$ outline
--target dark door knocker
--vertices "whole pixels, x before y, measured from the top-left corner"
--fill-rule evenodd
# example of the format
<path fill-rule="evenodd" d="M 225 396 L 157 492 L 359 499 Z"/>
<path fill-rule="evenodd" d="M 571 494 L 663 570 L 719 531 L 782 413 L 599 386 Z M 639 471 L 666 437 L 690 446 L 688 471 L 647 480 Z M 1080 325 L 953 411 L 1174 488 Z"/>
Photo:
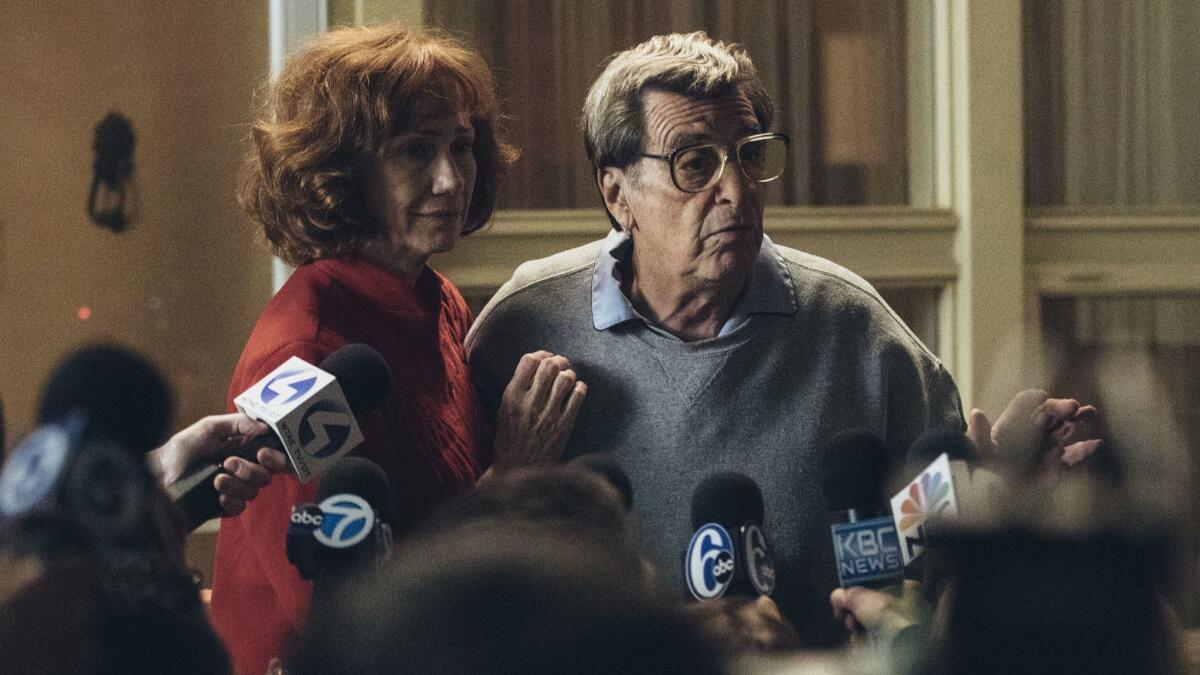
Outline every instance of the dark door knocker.
<path fill-rule="evenodd" d="M 134 134 L 129 120 L 118 113 L 111 112 L 96 126 L 94 146 L 95 152 L 94 173 L 88 200 L 88 216 L 98 225 L 120 233 L 129 224 L 125 212 L 127 186 L 133 167 Z"/>

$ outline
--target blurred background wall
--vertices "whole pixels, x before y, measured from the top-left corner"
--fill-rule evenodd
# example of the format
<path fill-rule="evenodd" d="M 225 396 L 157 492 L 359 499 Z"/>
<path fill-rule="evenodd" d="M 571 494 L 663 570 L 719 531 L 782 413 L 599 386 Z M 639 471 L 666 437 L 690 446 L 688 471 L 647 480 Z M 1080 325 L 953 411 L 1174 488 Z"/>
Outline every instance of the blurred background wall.
<path fill-rule="evenodd" d="M 235 0 L 166 3 L 144 0 L 94 2 L 17 0 L 0 4 L 0 204 L 0 384 L 11 440 L 30 428 L 41 381 L 55 362 L 74 345 L 100 339 L 117 340 L 149 355 L 166 373 L 177 396 L 176 427 L 207 414 L 223 411 L 228 380 L 252 323 L 270 292 L 270 258 L 253 243 L 249 223 L 234 200 L 234 181 L 255 87 L 267 71 L 268 4 Z M 92 175 L 94 126 L 111 110 L 130 118 L 136 139 L 130 228 L 119 235 L 90 223 L 85 208 Z"/>

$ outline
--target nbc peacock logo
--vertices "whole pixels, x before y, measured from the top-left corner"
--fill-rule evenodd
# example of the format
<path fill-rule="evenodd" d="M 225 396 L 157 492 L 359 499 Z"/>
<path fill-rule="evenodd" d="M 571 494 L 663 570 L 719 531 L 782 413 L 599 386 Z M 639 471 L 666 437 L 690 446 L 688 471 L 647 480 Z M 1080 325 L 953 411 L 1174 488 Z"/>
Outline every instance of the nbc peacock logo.
<path fill-rule="evenodd" d="M 898 524 L 900 531 L 908 531 L 923 524 L 929 516 L 942 514 L 951 504 L 951 483 L 940 471 L 927 471 L 908 486 L 908 495 L 904 500 L 900 508 L 901 516 Z"/>
<path fill-rule="evenodd" d="M 893 497 L 891 501 L 892 512 L 905 563 L 909 563 L 918 556 L 926 545 L 925 529 L 927 520 L 936 516 L 957 514 L 957 505 L 952 482 L 950 464 L 947 455 L 943 454 L 936 459 L 914 480 Z"/>

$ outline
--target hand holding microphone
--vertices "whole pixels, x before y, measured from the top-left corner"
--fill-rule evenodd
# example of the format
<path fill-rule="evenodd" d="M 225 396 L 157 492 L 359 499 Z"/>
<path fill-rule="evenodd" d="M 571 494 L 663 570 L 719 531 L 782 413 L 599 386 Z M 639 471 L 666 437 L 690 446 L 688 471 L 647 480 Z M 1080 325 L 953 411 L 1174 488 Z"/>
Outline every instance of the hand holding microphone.
<path fill-rule="evenodd" d="M 256 497 L 259 489 L 269 484 L 272 474 L 288 472 L 290 468 L 286 454 L 270 447 L 260 447 L 254 457 L 257 462 L 237 456 L 236 452 L 254 449 L 245 447 L 258 436 L 271 432 L 268 426 L 241 413 L 206 416 L 173 436 L 165 444 L 147 454 L 147 462 L 162 485 L 166 486 L 178 481 L 189 466 L 206 459 L 219 461 L 222 472 L 217 474 L 214 483 L 225 516 L 238 515 L 245 507 L 246 503 Z"/>
<path fill-rule="evenodd" d="M 899 594 L 857 586 L 833 589 L 830 598 L 830 604 L 834 617 L 843 624 L 854 639 L 868 636 L 876 640 L 889 639 L 917 621 L 917 605 L 920 601 L 916 582 L 908 581 L 899 587 Z"/>
<path fill-rule="evenodd" d="M 391 382 L 390 370 L 380 354 L 368 345 L 350 344 L 338 349 L 323 361 L 319 369 L 295 358 L 286 362 L 237 398 L 236 403 L 250 416 L 259 416 L 275 428 L 245 442 L 234 457 L 252 463 L 264 448 L 284 453 L 301 481 L 308 480 L 362 441 L 355 417 L 373 411 L 387 398 Z M 168 493 L 186 515 L 192 528 L 223 513 L 215 479 L 231 460 L 227 459 L 221 465 L 207 460 L 195 464 L 180 478 L 167 486 Z"/>

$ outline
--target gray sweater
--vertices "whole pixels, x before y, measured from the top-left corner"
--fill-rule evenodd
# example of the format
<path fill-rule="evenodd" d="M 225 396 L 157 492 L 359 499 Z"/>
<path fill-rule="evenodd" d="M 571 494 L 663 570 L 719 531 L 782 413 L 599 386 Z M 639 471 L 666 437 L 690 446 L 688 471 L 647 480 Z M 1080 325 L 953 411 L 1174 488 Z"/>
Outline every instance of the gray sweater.
<path fill-rule="evenodd" d="M 839 431 L 855 428 L 873 429 L 898 456 L 927 427 L 964 427 L 958 391 L 948 373 L 864 279 L 826 260 L 764 241 L 759 264 L 777 264 L 795 297 L 789 313 L 755 313 L 741 326 L 724 336 L 689 344 L 636 320 L 597 330 L 592 317 L 593 273 L 603 242 L 597 242 L 520 266 L 478 317 L 465 342 L 472 375 L 493 412 L 521 354 L 542 349 L 566 356 L 590 391 L 568 445 L 567 457 L 596 452 L 609 453 L 627 470 L 634 488 L 633 524 L 637 538 L 669 587 L 686 596 L 682 560 L 691 532 L 689 509 L 692 492 L 703 478 L 717 471 L 738 471 L 754 479 L 762 489 L 766 510 L 765 531 L 775 551 L 778 583 L 774 599 L 811 645 L 828 645 L 839 641 L 845 631 L 832 619 L 827 597 L 837 582 L 820 474 L 822 442 Z"/>

